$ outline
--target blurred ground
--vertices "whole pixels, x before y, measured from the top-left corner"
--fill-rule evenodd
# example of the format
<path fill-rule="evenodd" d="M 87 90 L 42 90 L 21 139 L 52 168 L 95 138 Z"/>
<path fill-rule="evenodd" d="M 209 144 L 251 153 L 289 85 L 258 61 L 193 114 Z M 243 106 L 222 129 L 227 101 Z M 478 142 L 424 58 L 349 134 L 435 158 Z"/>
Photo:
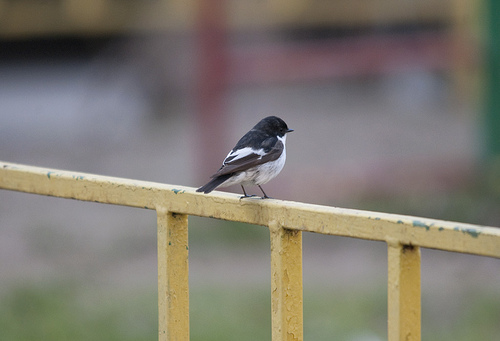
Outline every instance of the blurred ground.
<path fill-rule="evenodd" d="M 453 195 L 473 185 L 477 179 L 480 140 L 478 108 L 473 98 L 458 98 L 449 74 L 420 69 L 383 76 L 357 79 L 333 79 L 329 81 L 240 86 L 231 88 L 226 95 L 228 140 L 233 142 L 220 152 L 220 162 L 239 137 L 263 117 L 272 114 L 282 117 L 295 132 L 288 137 L 287 163 L 281 175 L 266 186 L 266 192 L 276 198 L 353 208 L 376 207 L 378 202 L 398 201 L 398 213 L 432 212 L 433 218 L 449 219 L 439 210 L 422 211 L 414 205 L 439 207 L 441 199 L 454 206 Z M 195 158 L 199 154 L 197 117 L 191 88 L 194 77 L 191 41 L 114 41 L 98 53 L 82 57 L 23 59 L 9 58 L 0 63 L 0 159 L 11 162 L 196 187 L 212 173 L 202 174 Z M 0 273 L 1 291 L 26 279 L 35 282 L 77 280 L 89 291 L 116 289 L 131 290 L 154 287 L 156 282 L 156 218 L 153 212 L 0 191 Z M 263 229 L 228 225 L 192 217 L 190 258 L 191 286 L 256 286 L 267 288 L 270 274 L 267 232 Z M 305 235 L 304 240 L 304 278 L 306 289 L 318 287 L 362 289 L 374 285 L 383 286 L 386 280 L 386 248 L 384 244 L 340 238 Z M 500 262 L 494 259 L 423 250 L 423 291 L 439 301 L 429 303 L 435 310 L 444 301 L 454 302 L 472 290 L 488 292 L 499 298 Z M 483 221 L 467 221 L 500 226 L 498 213 L 490 212 Z"/>

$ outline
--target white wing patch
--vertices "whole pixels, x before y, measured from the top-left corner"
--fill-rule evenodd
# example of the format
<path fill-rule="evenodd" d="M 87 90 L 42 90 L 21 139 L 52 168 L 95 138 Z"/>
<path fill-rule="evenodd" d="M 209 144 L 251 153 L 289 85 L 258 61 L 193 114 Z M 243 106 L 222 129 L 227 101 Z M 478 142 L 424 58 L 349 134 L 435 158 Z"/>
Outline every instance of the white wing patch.
<path fill-rule="evenodd" d="M 229 152 L 224 161 L 223 164 L 230 163 L 245 157 L 249 155 L 254 154 L 260 155 L 259 160 L 264 154 L 265 156 L 265 153 L 263 149 L 255 150 L 249 147 L 246 147 L 241 149 Z"/>

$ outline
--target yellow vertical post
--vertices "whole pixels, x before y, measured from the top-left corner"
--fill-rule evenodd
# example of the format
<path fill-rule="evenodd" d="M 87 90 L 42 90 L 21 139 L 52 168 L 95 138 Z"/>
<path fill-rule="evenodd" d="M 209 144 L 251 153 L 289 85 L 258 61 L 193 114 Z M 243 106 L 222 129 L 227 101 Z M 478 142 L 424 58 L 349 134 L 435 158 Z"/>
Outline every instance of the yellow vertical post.
<path fill-rule="evenodd" d="M 269 225 L 271 238 L 271 256 L 272 290 L 271 296 L 272 302 L 272 341 L 297 340 L 303 340 L 303 293 L 302 270 L 302 235 L 301 231 L 295 231 L 284 229 L 277 222 L 273 222 Z"/>
<path fill-rule="evenodd" d="M 388 244 L 388 341 L 395 341 L 403 340 L 407 341 L 417 341 L 421 339 L 421 266 L 420 248 L 416 246 L 402 245 L 398 243 L 394 245 Z"/>
<path fill-rule="evenodd" d="M 188 216 L 184 214 L 179 214 L 158 209 L 157 211 L 158 229 L 157 239 L 158 247 L 158 298 L 159 320 L 159 341 L 189 340 L 189 295 L 188 272 Z"/>

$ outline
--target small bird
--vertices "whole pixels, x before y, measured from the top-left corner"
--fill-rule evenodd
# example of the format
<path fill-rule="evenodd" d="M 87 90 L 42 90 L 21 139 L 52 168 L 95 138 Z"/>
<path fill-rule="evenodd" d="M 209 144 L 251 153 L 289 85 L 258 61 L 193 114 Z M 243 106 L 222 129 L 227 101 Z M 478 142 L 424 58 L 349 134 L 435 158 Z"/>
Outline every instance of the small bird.
<path fill-rule="evenodd" d="M 270 116 L 263 119 L 259 122 L 237 142 L 236 146 L 231 150 L 224 160 L 222 166 L 215 174 L 210 177 L 213 179 L 203 186 L 197 189 L 197 192 L 209 193 L 218 187 L 224 187 L 237 184 L 240 184 L 244 194 L 241 198 L 253 197 L 255 195 L 248 195 L 245 190 L 244 186 L 251 185 L 257 185 L 263 193 L 262 199 L 269 198 L 262 188 L 261 185 L 266 183 L 278 175 L 284 166 L 286 158 L 286 134 L 292 132 L 284 121 L 278 117 L 274 116 Z"/>

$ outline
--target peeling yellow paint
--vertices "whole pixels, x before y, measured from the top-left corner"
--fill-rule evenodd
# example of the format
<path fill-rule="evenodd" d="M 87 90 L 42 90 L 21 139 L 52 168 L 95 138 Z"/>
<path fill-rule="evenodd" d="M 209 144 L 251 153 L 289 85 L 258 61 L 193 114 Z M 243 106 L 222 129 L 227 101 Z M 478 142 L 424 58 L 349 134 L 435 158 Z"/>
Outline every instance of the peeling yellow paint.
<path fill-rule="evenodd" d="M 184 340 L 189 340 L 189 295 L 188 272 L 188 222 L 187 215 L 169 212 L 164 209 L 157 209 L 158 231 L 158 298 L 159 320 L 159 341 Z"/>
<path fill-rule="evenodd" d="M 420 340 L 421 320 L 421 284 L 420 247 L 397 244 L 399 245 L 388 245 L 388 340 L 391 341 L 403 340 L 414 341 Z"/>
<path fill-rule="evenodd" d="M 295 231 L 282 228 L 276 220 L 272 220 L 269 226 L 271 238 L 271 244 L 272 302 L 272 340 L 303 340 L 303 309 L 302 258 L 302 236 L 301 231 Z"/>

